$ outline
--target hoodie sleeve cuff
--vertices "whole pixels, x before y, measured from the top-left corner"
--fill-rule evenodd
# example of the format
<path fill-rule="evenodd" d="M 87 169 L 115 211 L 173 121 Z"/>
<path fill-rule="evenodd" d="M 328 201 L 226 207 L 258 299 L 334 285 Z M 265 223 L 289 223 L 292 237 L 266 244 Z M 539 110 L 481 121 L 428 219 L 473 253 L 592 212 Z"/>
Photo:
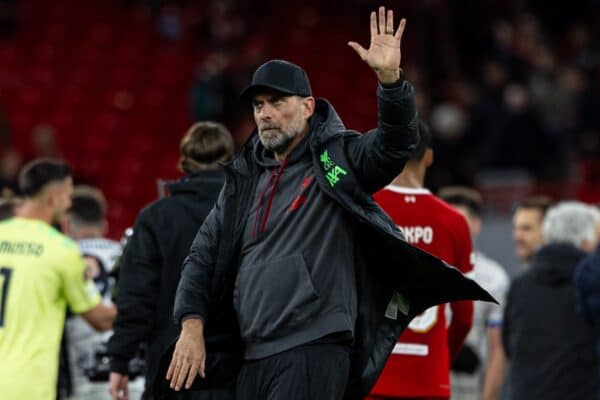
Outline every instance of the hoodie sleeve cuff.
<path fill-rule="evenodd" d="M 126 375 L 128 374 L 128 370 L 129 360 L 128 360 L 124 358 L 116 357 L 112 356 L 110 360 L 110 371 Z"/>
<path fill-rule="evenodd" d="M 388 84 L 385 84 L 379 81 L 379 85 L 384 89 L 393 89 L 401 87 L 403 82 L 404 82 L 405 78 L 404 72 L 402 68 L 399 69 L 400 74 L 399 78 L 396 82 Z"/>
<path fill-rule="evenodd" d="M 181 318 L 181 323 L 183 324 L 186 320 L 193 319 L 198 319 L 204 322 L 204 318 L 199 314 L 193 313 L 187 313 L 189 314 L 184 314 Z"/>

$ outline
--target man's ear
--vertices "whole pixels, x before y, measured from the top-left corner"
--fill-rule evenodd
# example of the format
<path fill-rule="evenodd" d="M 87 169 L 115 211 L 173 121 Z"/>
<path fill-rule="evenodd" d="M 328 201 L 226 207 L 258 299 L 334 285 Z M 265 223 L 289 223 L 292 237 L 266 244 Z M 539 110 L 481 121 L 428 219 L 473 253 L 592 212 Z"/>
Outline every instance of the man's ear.
<path fill-rule="evenodd" d="M 310 118 L 314 113 L 315 107 L 315 101 L 314 97 L 310 96 L 312 97 L 307 97 L 302 99 L 302 103 L 303 117 L 306 119 Z"/>
<path fill-rule="evenodd" d="M 55 207 L 58 203 L 58 198 L 59 196 L 58 189 L 55 184 L 50 184 L 49 186 L 44 189 L 40 195 L 46 205 L 50 207 Z"/>
<path fill-rule="evenodd" d="M 434 154 L 432 149 L 431 148 L 427 148 L 425 151 L 423 159 L 423 162 L 426 168 L 428 168 L 433 164 L 434 160 Z"/>

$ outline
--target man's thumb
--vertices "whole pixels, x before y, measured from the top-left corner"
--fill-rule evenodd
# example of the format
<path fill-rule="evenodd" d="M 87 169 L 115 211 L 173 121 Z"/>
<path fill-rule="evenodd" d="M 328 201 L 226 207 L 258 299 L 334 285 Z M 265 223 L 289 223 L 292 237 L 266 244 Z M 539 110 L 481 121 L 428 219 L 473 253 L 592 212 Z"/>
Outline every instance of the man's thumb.
<path fill-rule="evenodd" d="M 348 44 L 351 48 L 355 50 L 356 53 L 360 56 L 363 61 L 366 59 L 367 50 L 357 43 L 350 41 L 352 42 L 348 42 Z"/>

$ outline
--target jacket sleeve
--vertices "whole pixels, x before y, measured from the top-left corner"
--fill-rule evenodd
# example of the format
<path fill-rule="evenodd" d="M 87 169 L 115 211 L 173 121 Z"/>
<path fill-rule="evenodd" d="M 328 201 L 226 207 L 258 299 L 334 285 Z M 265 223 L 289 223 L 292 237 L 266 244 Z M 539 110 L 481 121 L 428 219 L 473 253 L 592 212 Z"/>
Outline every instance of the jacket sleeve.
<path fill-rule="evenodd" d="M 347 155 L 362 187 L 370 193 L 378 191 L 394 179 L 402 170 L 409 156 L 419 141 L 418 122 L 414 89 L 408 81 L 405 80 L 399 83 L 391 85 L 385 85 L 379 84 L 377 91 L 378 103 L 378 128 L 366 134 L 349 139 L 346 146 Z"/>
<path fill-rule="evenodd" d="M 181 278 L 176 292 L 174 310 L 174 320 L 176 324 L 180 325 L 182 318 L 187 315 L 193 314 L 206 321 L 208 313 L 210 299 L 211 285 L 218 254 L 218 250 L 221 231 L 224 190 L 223 188 L 215 205 L 200 228 L 191 246 L 189 255 L 184 262 Z"/>
<path fill-rule="evenodd" d="M 113 326 L 114 332 L 108 343 L 108 351 L 111 371 L 122 373 L 127 373 L 129 360 L 133 358 L 140 344 L 149 334 L 153 328 L 153 322 L 157 307 L 160 273 L 162 258 L 157 239 L 151 224 L 152 219 L 146 210 L 141 212 L 134 227 L 134 232 L 127 245 L 121 261 L 119 280 L 119 290 L 116 301 L 118 313 Z"/>
<path fill-rule="evenodd" d="M 512 325 L 511 327 L 512 321 L 510 317 L 512 309 L 512 299 L 514 291 L 514 281 L 510 286 L 507 296 L 506 301 L 506 305 L 504 311 L 503 323 L 502 330 L 502 340 L 505 353 L 508 359 L 510 359 L 512 354 L 512 350 L 510 344 L 511 331 Z"/>

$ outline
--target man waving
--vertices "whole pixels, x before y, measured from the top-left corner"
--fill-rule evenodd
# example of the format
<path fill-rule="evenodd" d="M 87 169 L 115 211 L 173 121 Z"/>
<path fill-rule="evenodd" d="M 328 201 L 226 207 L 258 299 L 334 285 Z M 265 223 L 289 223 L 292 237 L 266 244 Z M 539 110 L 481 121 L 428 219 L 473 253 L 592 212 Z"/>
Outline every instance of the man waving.
<path fill-rule="evenodd" d="M 388 184 L 401 170 L 419 139 L 413 86 L 402 77 L 400 44 L 405 25 L 404 18 L 394 33 L 393 13 L 382 8 L 371 14 L 371 43 L 368 50 L 353 42 L 349 44 L 378 76 L 379 127 L 365 136 L 346 130 L 331 103 L 313 97 L 306 71 L 293 63 L 274 59 L 257 68 L 250 85 L 242 94 L 242 100 L 252 106 L 257 129 L 237 158 L 227 167 L 228 177 L 217 204 L 200 229 L 185 263 L 175 302 L 175 321 L 183 327 L 167 373 L 172 389 L 190 388 L 199 374 L 200 384 L 227 380 L 222 371 L 233 372 L 237 399 L 323 399 L 362 398 L 373 384 L 394 344 L 395 339 L 411 318 L 431 305 L 463 298 L 489 298 L 484 290 L 439 260 L 407 244 L 392 220 L 372 201 L 371 194 Z M 222 368 L 222 360 L 239 348 L 244 348 L 241 369 Z"/>

